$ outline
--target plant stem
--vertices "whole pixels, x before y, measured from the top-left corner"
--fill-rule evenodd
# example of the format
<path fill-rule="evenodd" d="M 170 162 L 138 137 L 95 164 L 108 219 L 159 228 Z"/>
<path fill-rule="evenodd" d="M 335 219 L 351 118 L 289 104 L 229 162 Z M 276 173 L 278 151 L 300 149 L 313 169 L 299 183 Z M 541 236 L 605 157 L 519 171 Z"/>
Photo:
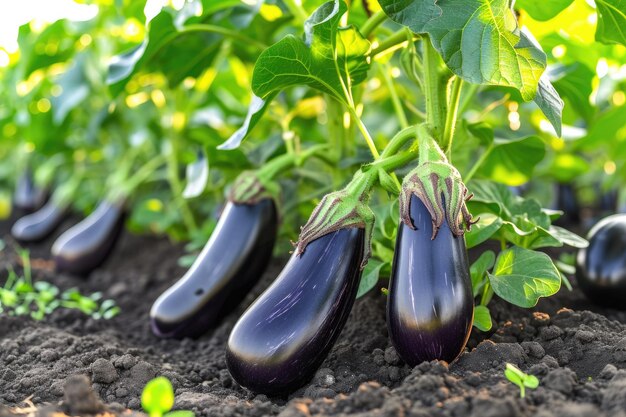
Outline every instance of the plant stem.
<path fill-rule="evenodd" d="M 304 24 L 308 18 L 308 14 L 307 14 L 299 0 L 284 0 L 284 3 L 297 20 L 299 24 L 304 25 Z"/>
<path fill-rule="evenodd" d="M 380 43 L 377 47 L 372 50 L 370 55 L 373 56 L 379 55 L 388 52 L 392 49 L 397 47 L 407 41 L 406 33 L 404 29 L 395 32 Z"/>
<path fill-rule="evenodd" d="M 442 148 L 446 155 L 449 155 L 451 148 L 458 115 L 459 105 L 463 81 L 460 77 L 454 76 L 451 83 L 444 128 L 442 142 Z"/>
<path fill-rule="evenodd" d="M 373 139 L 370 134 L 363 122 L 356 112 L 355 108 L 351 106 L 348 106 L 348 109 L 352 116 L 358 128 L 365 139 L 366 142 L 374 159 L 378 159 L 380 155 L 377 149 Z"/>
<path fill-rule="evenodd" d="M 494 147 L 493 143 L 488 146 L 488 147 L 482 154 L 480 157 L 472 167 L 472 168 L 468 174 L 464 176 L 464 179 L 465 183 L 469 182 L 473 177 L 481 166 L 489 156 Z"/>
<path fill-rule="evenodd" d="M 381 24 L 387 19 L 386 14 L 381 10 L 372 15 L 363 25 L 360 29 L 361 34 L 366 38 Z"/>
<path fill-rule="evenodd" d="M 400 148 L 409 140 L 416 137 L 416 130 L 415 126 L 410 126 L 405 128 L 396 134 L 390 141 L 385 148 L 381 154 L 381 158 L 386 158 L 397 153 Z"/>
<path fill-rule="evenodd" d="M 445 103 L 445 94 L 442 94 L 441 87 L 440 65 L 441 59 L 438 53 L 434 48 L 431 43 L 430 37 L 425 35 L 422 42 L 425 85 L 426 117 L 426 121 L 433 128 L 436 138 L 440 138 L 444 128 L 446 108 Z"/>
<path fill-rule="evenodd" d="M 267 48 L 267 45 L 255 39 L 249 37 L 240 32 L 228 29 L 224 27 L 215 25 L 205 24 L 193 24 L 182 27 L 175 35 L 182 33 L 199 32 L 203 32 L 219 34 L 237 41 L 243 44 L 251 45 L 259 49 L 263 50 Z M 287 2 L 292 0 L 284 0 Z"/>
<path fill-rule="evenodd" d="M 384 64 L 379 67 L 387 85 L 391 98 L 393 107 L 398 118 L 398 122 L 403 129 L 408 127 L 409 125 L 407 118 L 401 103 L 396 89 L 390 74 L 389 68 L 389 64 Z"/>
<path fill-rule="evenodd" d="M 189 232 L 193 233 L 197 231 L 198 227 L 192 212 L 183 196 L 183 187 L 179 177 L 177 153 L 178 148 L 177 144 L 176 133 L 171 133 L 174 135 L 170 141 L 171 147 L 169 154 L 167 156 L 167 173 L 169 182 L 172 189 L 174 200 L 179 208 L 184 223 Z"/>

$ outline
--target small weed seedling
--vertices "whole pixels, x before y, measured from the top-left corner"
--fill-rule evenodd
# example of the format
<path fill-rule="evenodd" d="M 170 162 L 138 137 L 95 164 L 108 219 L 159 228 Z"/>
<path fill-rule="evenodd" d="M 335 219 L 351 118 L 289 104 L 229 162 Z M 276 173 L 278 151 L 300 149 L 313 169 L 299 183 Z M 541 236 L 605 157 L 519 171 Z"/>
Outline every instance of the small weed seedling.
<path fill-rule="evenodd" d="M 158 377 L 148 382 L 142 393 L 141 401 L 143 409 L 151 417 L 195 417 L 194 413 L 188 410 L 170 411 L 174 404 L 174 391 L 171 383 L 166 377 Z"/>
<path fill-rule="evenodd" d="M 20 316 L 29 315 L 36 320 L 42 320 L 46 315 L 50 314 L 58 308 L 76 309 L 95 319 L 109 319 L 119 314 L 120 308 L 116 306 L 113 300 L 102 300 L 102 293 L 97 292 L 87 296 L 81 294 L 78 290 L 74 288 L 61 292 L 59 288 L 52 284 L 44 281 L 38 281 L 33 284 L 29 254 L 28 250 L 18 249 L 24 271 L 20 277 L 12 268 L 8 272 L 8 276 L 4 286 L 0 288 L 0 312 L 12 316 Z"/>
<path fill-rule="evenodd" d="M 539 381 L 536 376 L 527 374 L 515 366 L 507 362 L 505 371 L 505 375 L 508 380 L 520 388 L 520 397 L 523 398 L 525 397 L 525 388 L 535 389 L 539 386 Z"/>

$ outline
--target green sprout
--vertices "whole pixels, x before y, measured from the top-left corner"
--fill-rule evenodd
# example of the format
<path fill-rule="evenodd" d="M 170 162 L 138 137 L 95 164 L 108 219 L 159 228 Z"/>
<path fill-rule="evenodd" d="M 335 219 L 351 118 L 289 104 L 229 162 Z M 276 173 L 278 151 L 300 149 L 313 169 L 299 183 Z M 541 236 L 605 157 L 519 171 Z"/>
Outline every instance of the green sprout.
<path fill-rule="evenodd" d="M 174 402 L 174 391 L 171 382 L 166 378 L 161 376 L 149 381 L 142 392 L 141 401 L 143 409 L 151 417 L 195 417 L 194 413 L 187 410 L 183 410 L 171 412 Z"/>
<path fill-rule="evenodd" d="M 73 288 L 62 292 L 56 285 L 43 281 L 38 281 L 33 283 L 29 253 L 27 249 L 17 248 L 18 254 L 21 260 L 23 271 L 21 277 L 10 267 L 7 279 L 3 287 L 0 287 L 0 314 L 4 313 L 10 316 L 20 316 L 29 315 L 36 320 L 41 320 L 47 315 L 60 308 L 76 309 L 95 319 L 110 319 L 119 314 L 120 309 L 112 299 L 102 300 L 102 293 L 97 292 L 87 296 L 81 294 L 77 289 Z"/>
<path fill-rule="evenodd" d="M 523 398 L 525 397 L 525 388 L 536 389 L 539 385 L 539 381 L 536 376 L 527 374 L 512 364 L 506 363 L 506 368 L 504 373 L 507 379 L 512 383 L 516 385 L 520 388 L 520 397 Z"/>

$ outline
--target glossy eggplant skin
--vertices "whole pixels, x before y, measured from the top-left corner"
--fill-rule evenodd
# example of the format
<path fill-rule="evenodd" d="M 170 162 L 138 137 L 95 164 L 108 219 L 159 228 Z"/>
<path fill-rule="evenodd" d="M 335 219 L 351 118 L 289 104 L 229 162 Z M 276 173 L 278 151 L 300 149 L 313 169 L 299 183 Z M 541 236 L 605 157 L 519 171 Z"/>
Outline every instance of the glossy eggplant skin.
<path fill-rule="evenodd" d="M 594 302 L 603 306 L 626 310 L 626 214 L 617 214 L 603 219 L 592 228 L 588 235 L 589 247 L 579 250 L 577 257 L 576 277 L 581 290 Z"/>
<path fill-rule="evenodd" d="M 411 202 L 411 218 L 416 231 L 401 223 L 399 227 L 391 275 L 387 307 L 387 324 L 391 341 L 399 355 L 409 366 L 414 366 L 424 361 L 443 360 L 449 363 L 458 357 L 465 347 L 472 328 L 474 306 L 469 269 L 469 262 L 464 238 L 454 236 L 445 221 L 435 239 L 431 241 L 432 231 L 431 216 L 422 202 L 413 195 Z"/>
<path fill-rule="evenodd" d="M 310 380 L 329 352 L 344 326 L 356 297 L 361 273 L 360 266 L 363 255 L 364 229 L 349 228 L 330 233 L 310 243 L 302 255 L 294 254 L 276 280 L 248 309 L 239 320 L 232 331 L 227 344 L 226 361 L 231 375 L 238 383 L 254 392 L 270 395 L 286 394 L 294 391 Z"/>
<path fill-rule="evenodd" d="M 52 234 L 66 217 L 68 212 L 67 207 L 59 205 L 50 199 L 42 208 L 35 212 L 22 217 L 12 226 L 11 233 L 14 238 L 20 242 L 25 243 L 33 243 L 42 241 Z"/>
<path fill-rule="evenodd" d="M 23 174 L 18 178 L 13 198 L 13 204 L 16 209 L 23 214 L 29 214 L 41 208 L 46 198 L 46 192 L 36 186 L 31 174 L 27 172 Z"/>
<path fill-rule="evenodd" d="M 111 252 L 122 231 L 125 220 L 124 203 L 114 203 L 103 200 L 88 217 L 65 232 L 55 241 L 51 249 L 57 270 L 80 275 L 86 275 L 102 264 Z"/>
<path fill-rule="evenodd" d="M 558 184 L 555 186 L 556 202 L 553 206 L 554 209 L 563 211 L 565 213 L 553 223 L 557 225 L 566 226 L 574 224 L 578 224 L 581 222 L 580 207 L 575 188 L 570 184 Z"/>
<path fill-rule="evenodd" d="M 150 312 L 151 326 L 154 333 L 159 337 L 170 338 L 196 337 L 217 325 L 222 318 L 236 307 L 258 281 L 263 274 L 271 258 L 278 227 L 278 218 L 276 208 L 272 199 L 266 198 L 254 204 L 237 204 L 228 202 L 210 239 L 192 266 L 184 276 L 157 299 Z"/>

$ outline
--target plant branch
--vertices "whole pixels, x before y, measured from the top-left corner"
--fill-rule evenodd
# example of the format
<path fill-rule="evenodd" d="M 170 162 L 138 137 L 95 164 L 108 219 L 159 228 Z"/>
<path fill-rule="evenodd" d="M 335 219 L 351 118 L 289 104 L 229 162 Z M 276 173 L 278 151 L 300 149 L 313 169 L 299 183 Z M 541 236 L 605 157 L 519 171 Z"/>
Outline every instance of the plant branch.
<path fill-rule="evenodd" d="M 387 18 L 386 14 L 381 10 L 372 15 L 363 25 L 360 30 L 360 33 L 366 38 L 380 25 L 384 22 Z"/>
<path fill-rule="evenodd" d="M 403 43 L 407 42 L 406 30 L 402 29 L 395 32 L 387 38 L 381 42 L 372 50 L 370 54 L 372 57 L 386 53 L 399 48 Z"/>
<path fill-rule="evenodd" d="M 379 67 L 387 85 L 395 112 L 398 118 L 398 121 L 402 129 L 408 128 L 409 124 L 405 114 L 396 88 L 391 77 L 388 64 L 384 64 Z"/>
<path fill-rule="evenodd" d="M 442 94 L 440 69 L 441 59 L 438 53 L 434 48 L 429 37 L 425 35 L 422 42 L 425 86 L 424 90 L 426 105 L 426 121 L 434 129 L 435 137 L 440 139 L 444 129 L 446 109 L 445 94 Z"/>
<path fill-rule="evenodd" d="M 442 148 L 445 153 L 449 155 L 451 148 L 458 115 L 459 105 L 463 81 L 460 77 L 454 76 L 451 83 L 444 128 L 442 140 Z"/>

